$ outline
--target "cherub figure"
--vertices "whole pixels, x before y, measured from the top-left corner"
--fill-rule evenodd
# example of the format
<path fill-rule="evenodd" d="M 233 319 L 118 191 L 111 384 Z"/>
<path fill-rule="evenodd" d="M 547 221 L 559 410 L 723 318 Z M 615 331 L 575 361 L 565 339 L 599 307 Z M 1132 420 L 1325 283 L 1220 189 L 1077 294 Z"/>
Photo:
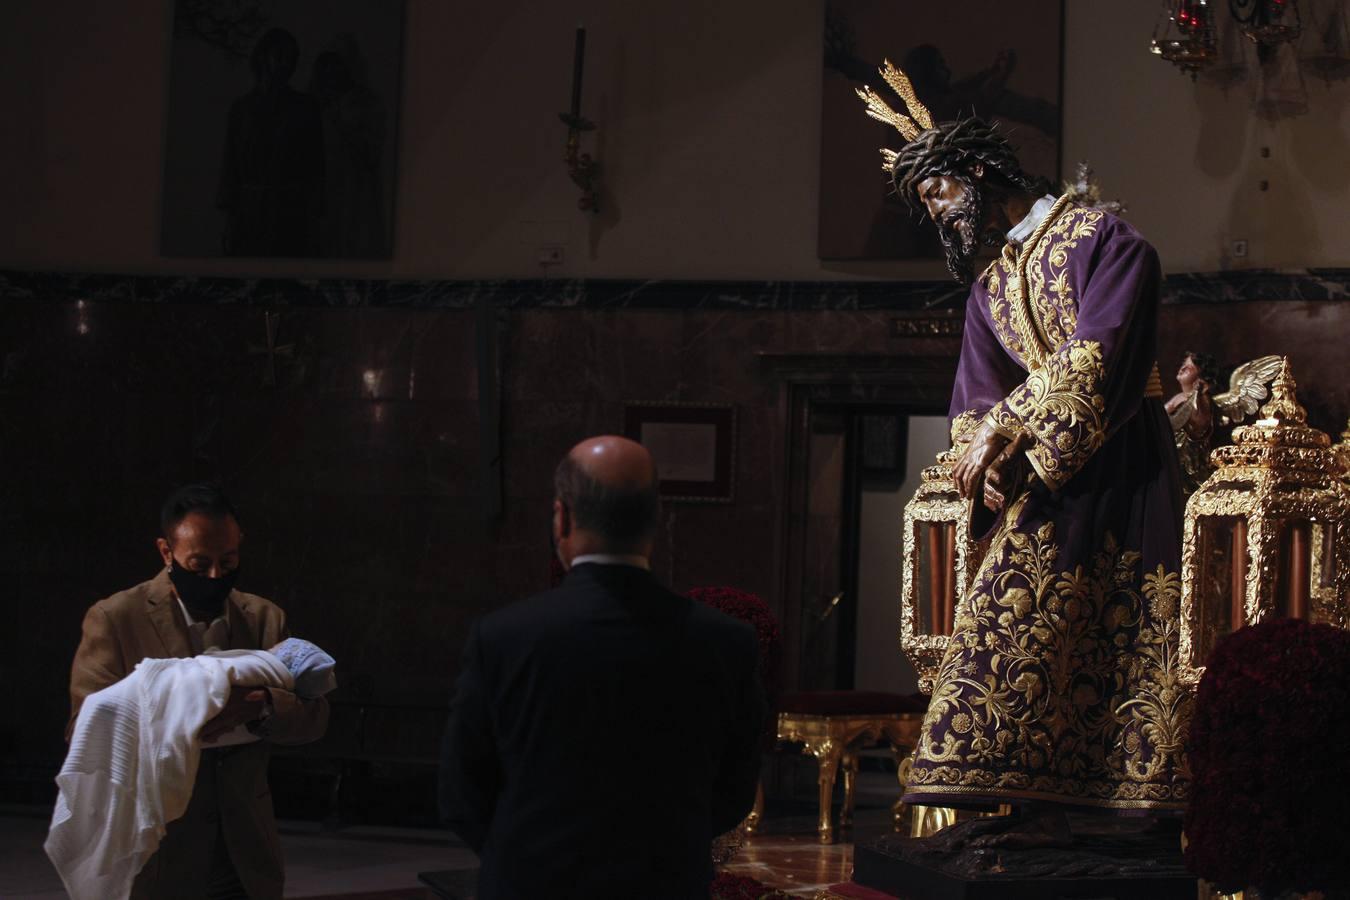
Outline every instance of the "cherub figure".
<path fill-rule="evenodd" d="M 1231 374 L 1227 391 L 1211 396 L 1212 387 L 1218 380 L 1218 370 L 1213 357 L 1205 353 L 1187 351 L 1176 377 L 1181 390 L 1167 402 L 1166 407 L 1173 431 L 1183 477 L 1183 488 L 1187 496 L 1194 492 L 1213 471 L 1208 457 L 1213 446 L 1216 411 L 1219 426 L 1230 427 L 1241 423 L 1253 415 L 1268 395 L 1267 385 L 1279 371 L 1281 357 L 1272 354 L 1242 363 Z"/>

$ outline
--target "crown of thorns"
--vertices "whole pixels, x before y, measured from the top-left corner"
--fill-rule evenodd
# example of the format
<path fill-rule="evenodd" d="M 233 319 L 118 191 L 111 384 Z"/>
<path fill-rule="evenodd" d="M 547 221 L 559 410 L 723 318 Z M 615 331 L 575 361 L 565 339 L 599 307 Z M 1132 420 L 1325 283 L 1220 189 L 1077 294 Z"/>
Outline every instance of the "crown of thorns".
<path fill-rule="evenodd" d="M 881 148 L 884 171 L 891 176 L 897 192 L 911 205 L 919 203 L 915 186 L 927 178 L 940 175 L 964 175 L 977 162 L 997 172 L 1012 183 L 1021 185 L 1031 180 L 1022 170 L 1012 147 L 993 124 L 974 116 L 934 125 L 930 112 L 919 100 L 908 77 L 887 59 L 879 69 L 882 78 L 905 103 L 909 115 L 896 112 L 869 85 L 855 91 L 866 106 L 867 116 L 893 126 L 907 141 L 899 152 L 886 147 Z"/>

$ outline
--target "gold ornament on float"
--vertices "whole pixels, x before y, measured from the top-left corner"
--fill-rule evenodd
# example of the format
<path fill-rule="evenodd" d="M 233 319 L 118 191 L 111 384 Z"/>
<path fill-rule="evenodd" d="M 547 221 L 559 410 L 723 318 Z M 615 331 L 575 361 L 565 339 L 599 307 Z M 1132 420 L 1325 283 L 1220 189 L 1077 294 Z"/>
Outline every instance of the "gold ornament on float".
<path fill-rule="evenodd" d="M 923 470 L 920 485 L 904 509 L 901 615 L 901 646 L 918 673 L 918 690 L 931 697 L 935 677 L 954 630 L 957 601 L 964 595 L 979 566 L 986 548 L 971 538 L 972 501 L 960 499 L 952 473 L 978 420 L 965 412 L 952 425 L 954 446 L 938 455 L 935 464 Z M 945 807 L 918 805 L 908 806 L 911 838 L 927 837 L 964 818 L 1009 815 L 1012 808 L 1005 804 L 990 812 L 973 813 Z M 911 752 L 900 764 L 898 775 L 902 786 L 906 784 L 913 757 Z M 898 802 L 893 811 L 898 829 L 905 814 L 905 804 Z"/>
<path fill-rule="evenodd" d="M 1210 458 L 1216 469 L 1186 503 L 1183 543 L 1180 649 L 1189 679 L 1198 682 L 1206 658 L 1217 640 L 1230 632 L 1270 616 L 1289 616 L 1346 627 L 1350 582 L 1350 487 L 1346 486 L 1347 460 L 1341 448 L 1332 449 L 1330 436 L 1307 425 L 1305 409 L 1298 403 L 1287 357 L 1283 358 L 1260 420 L 1234 430 L 1234 444 L 1214 449 Z"/>
<path fill-rule="evenodd" d="M 923 470 L 920 484 L 913 498 L 904 506 L 900 645 L 918 672 L 920 692 L 931 695 L 934 679 L 952 634 L 957 600 L 963 595 L 979 562 L 977 545 L 970 539 L 971 502 L 960 498 L 951 473 L 962 451 L 955 447 L 938 455 L 936 464 Z"/>
<path fill-rule="evenodd" d="M 1340 435 L 1341 441 L 1332 447 L 1337 453 L 1345 467 L 1346 471 L 1345 481 L 1350 487 L 1350 422 L 1347 422 L 1347 427 Z"/>

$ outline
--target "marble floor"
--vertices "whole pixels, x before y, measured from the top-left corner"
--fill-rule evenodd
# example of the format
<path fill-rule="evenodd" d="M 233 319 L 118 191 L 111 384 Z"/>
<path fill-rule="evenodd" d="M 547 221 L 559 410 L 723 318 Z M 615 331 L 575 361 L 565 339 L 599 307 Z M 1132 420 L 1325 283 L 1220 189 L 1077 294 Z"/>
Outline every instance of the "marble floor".
<path fill-rule="evenodd" d="M 803 819 L 806 830 L 801 833 L 760 834 L 750 838 L 735 857 L 723 866 L 724 871 L 751 877 L 794 896 L 815 897 L 819 891 L 837 883 L 848 881 L 852 870 L 853 845 L 846 834 L 840 842 L 830 845 L 819 845 L 813 832 L 813 820 Z M 782 827 L 783 822 L 769 823 L 769 827 Z"/>
<path fill-rule="evenodd" d="M 283 848 L 287 864 L 287 897 L 338 900 L 433 900 L 434 894 L 418 885 L 418 871 L 468 870 L 476 864 L 476 857 L 449 833 L 426 829 L 369 828 L 355 827 L 326 832 L 308 822 L 281 822 Z M 861 773 L 854 828 L 831 846 L 816 842 L 814 813 L 802 806 L 776 811 L 771 807 L 760 834 L 750 837 L 725 869 L 734 874 L 749 876 L 796 896 L 814 897 L 821 888 L 850 879 L 854 840 L 866 840 L 890 830 L 890 804 L 895 800 L 893 774 Z M 0 897 L 4 900 L 55 900 L 66 895 L 42 851 L 49 814 L 40 808 L 0 807 Z"/>
<path fill-rule="evenodd" d="M 389 828 L 355 828 L 326 832 L 306 822 L 281 822 L 282 841 L 287 867 L 286 896 L 298 898 L 342 897 L 347 900 L 373 896 L 389 900 L 421 900 L 433 896 L 417 882 L 418 871 L 472 868 L 477 857 L 447 832 Z M 56 900 L 67 895 L 42 850 L 48 820 L 29 811 L 9 809 L 0 811 L 0 897 L 4 900 Z"/>

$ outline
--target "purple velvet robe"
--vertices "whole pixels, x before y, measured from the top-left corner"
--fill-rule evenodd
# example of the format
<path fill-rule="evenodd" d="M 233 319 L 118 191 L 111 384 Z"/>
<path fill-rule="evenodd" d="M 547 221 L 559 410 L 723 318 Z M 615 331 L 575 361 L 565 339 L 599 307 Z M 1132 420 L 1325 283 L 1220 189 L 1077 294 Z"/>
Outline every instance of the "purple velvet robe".
<path fill-rule="evenodd" d="M 1027 434 L 1028 479 L 991 524 L 987 556 L 957 608 L 953 637 L 937 677 L 907 787 L 905 802 L 942 806 L 1039 800 L 1115 809 L 1182 809 L 1189 781 L 1183 747 L 1189 719 L 1189 694 L 1181 680 L 1177 650 L 1182 501 L 1176 459 L 1155 366 L 1155 335 L 1160 273 L 1156 252 L 1130 225 L 1111 215 L 1061 199 L 1020 251 L 1010 244 L 972 288 L 951 411 L 954 442 L 987 421 L 1005 435 Z"/>

